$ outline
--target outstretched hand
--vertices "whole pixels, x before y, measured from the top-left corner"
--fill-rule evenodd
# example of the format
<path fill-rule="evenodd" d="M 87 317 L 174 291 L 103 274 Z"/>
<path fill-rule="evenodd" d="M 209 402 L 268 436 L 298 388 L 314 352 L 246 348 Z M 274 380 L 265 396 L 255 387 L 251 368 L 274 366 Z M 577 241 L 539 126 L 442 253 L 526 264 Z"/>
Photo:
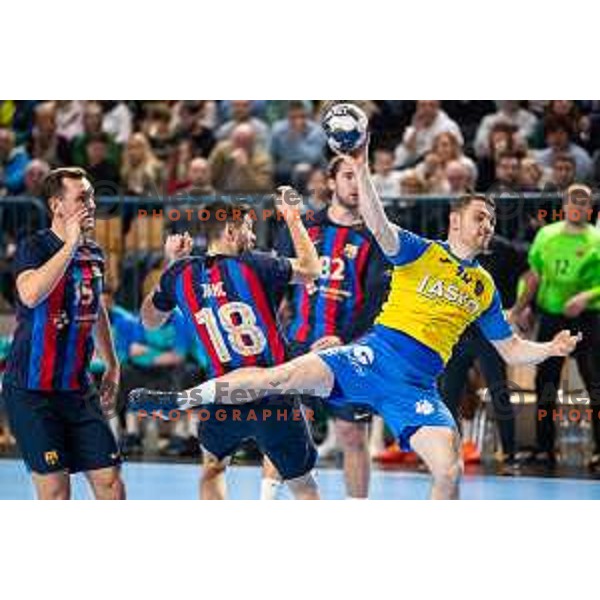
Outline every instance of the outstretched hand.
<path fill-rule="evenodd" d="M 580 332 L 576 335 L 572 335 L 569 330 L 562 330 L 556 335 L 550 343 L 551 356 L 557 356 L 562 357 L 570 355 L 575 349 L 577 345 L 582 339 L 582 333 Z"/>

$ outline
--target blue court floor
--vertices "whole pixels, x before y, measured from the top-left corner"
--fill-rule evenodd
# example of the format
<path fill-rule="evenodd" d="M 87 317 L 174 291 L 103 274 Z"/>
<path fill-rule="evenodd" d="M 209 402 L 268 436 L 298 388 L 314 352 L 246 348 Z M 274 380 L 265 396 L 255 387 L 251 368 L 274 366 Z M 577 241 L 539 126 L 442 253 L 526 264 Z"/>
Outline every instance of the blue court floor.
<path fill-rule="evenodd" d="M 501 477 L 489 475 L 466 475 L 462 487 L 462 499 L 600 499 L 600 481 L 574 479 L 523 477 Z M 195 499 L 197 494 L 199 467 L 190 464 L 141 463 L 127 463 L 122 467 L 129 499 Z M 428 477 L 424 474 L 403 472 L 373 471 L 370 498 L 375 499 L 425 499 L 428 492 Z M 26 469 L 20 461 L 12 459 L 0 459 L 0 499 L 33 499 L 33 491 Z M 257 499 L 259 494 L 260 468 L 249 466 L 235 466 L 228 470 L 228 489 L 231 499 Z M 342 475 L 338 469 L 324 469 L 317 472 L 323 498 L 338 499 L 343 498 L 344 491 Z M 76 476 L 74 483 L 74 496 L 79 499 L 90 498 L 86 482 L 81 476 Z M 286 490 L 281 497 L 289 497 Z"/>

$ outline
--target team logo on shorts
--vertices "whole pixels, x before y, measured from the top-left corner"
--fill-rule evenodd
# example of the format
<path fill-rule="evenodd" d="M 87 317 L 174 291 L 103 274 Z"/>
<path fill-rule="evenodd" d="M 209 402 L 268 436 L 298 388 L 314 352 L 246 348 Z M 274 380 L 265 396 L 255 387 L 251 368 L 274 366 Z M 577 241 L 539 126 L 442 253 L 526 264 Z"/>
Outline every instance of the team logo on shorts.
<path fill-rule="evenodd" d="M 44 457 L 45 461 L 48 466 L 54 466 L 58 464 L 59 460 L 58 452 L 56 450 L 52 450 L 44 453 Z"/>
<path fill-rule="evenodd" d="M 371 365 L 374 361 L 374 353 L 371 347 L 363 345 L 359 345 L 351 348 L 349 358 L 353 368 L 358 374 L 362 375 L 366 374 L 366 370 L 364 367 Z"/>
<path fill-rule="evenodd" d="M 416 401 L 415 406 L 415 412 L 422 415 L 426 416 L 431 414 L 435 412 L 435 408 L 431 402 L 426 399 Z"/>

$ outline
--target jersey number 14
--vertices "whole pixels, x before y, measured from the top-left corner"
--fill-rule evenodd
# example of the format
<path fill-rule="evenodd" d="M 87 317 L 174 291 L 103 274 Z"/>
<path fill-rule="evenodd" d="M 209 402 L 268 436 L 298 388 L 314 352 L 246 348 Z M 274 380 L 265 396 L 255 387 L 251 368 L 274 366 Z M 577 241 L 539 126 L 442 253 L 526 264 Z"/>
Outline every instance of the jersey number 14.
<path fill-rule="evenodd" d="M 220 360 L 225 363 L 233 359 L 225 341 L 226 336 L 231 348 L 237 353 L 243 356 L 254 356 L 263 352 L 267 342 L 263 331 L 257 326 L 255 314 L 251 306 L 242 302 L 229 302 L 219 307 L 218 312 L 206 307 L 200 310 L 195 316 L 197 323 L 205 327 L 211 342 Z"/>

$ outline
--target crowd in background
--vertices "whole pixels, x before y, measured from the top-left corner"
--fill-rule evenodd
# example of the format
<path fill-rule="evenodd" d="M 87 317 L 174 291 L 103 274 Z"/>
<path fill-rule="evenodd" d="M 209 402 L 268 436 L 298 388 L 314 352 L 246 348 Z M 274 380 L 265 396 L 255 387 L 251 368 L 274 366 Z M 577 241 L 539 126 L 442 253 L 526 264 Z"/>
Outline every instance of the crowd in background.
<path fill-rule="evenodd" d="M 0 101 L 0 220 L 2 216 L 2 196 L 40 197 L 42 180 L 51 168 L 69 165 L 84 167 L 96 187 L 97 196 L 123 195 L 142 198 L 203 197 L 216 194 L 272 192 L 276 185 L 289 184 L 308 194 L 315 209 L 326 205 L 328 198 L 326 167 L 331 155 L 318 119 L 326 103 L 318 101 L 236 101 Z M 600 101 L 359 101 L 370 118 L 372 170 L 376 187 L 384 201 L 420 195 L 445 197 L 471 190 L 500 193 L 523 192 L 562 192 L 575 181 L 586 182 L 595 187 L 600 183 Z M 120 357 L 130 384 L 155 376 L 156 386 L 175 387 L 189 379 L 190 365 L 197 371 L 204 361 L 202 351 L 187 341 L 176 319 L 157 336 L 142 330 L 133 301 L 114 304 L 111 296 L 111 316 Z M 19 232 L 3 224 L 0 239 L 0 273 L 3 299 L 9 306 L 14 300 L 8 266 Z M 541 224 L 531 215 L 509 224 L 509 230 L 521 241 L 530 241 Z M 168 445 L 174 453 L 187 452 L 196 445 L 183 442 L 193 436 L 193 426 L 180 422 Z M 399 222 L 417 229 L 426 220 L 406 218 L 427 210 L 411 201 L 396 207 Z M 131 421 L 128 426 L 129 449 L 141 449 L 139 426 Z M 124 271 L 115 285 L 131 282 Z M 0 362 L 4 353 L 0 338 Z"/>
<path fill-rule="evenodd" d="M 38 195 L 41 180 L 49 169 L 63 165 L 77 165 L 86 169 L 94 181 L 103 184 L 102 192 L 119 191 L 125 195 L 144 196 L 193 190 L 197 194 L 270 191 L 274 185 L 306 182 L 311 172 L 325 167 L 329 156 L 319 117 L 324 101 L 236 101 L 0 101 L 0 195 Z M 472 188 L 485 192 L 493 186 L 514 190 L 529 191 L 565 188 L 575 179 L 597 184 L 600 180 L 600 101 L 360 101 L 371 121 L 373 165 L 378 187 L 386 198 L 409 194 L 450 194 Z"/>

